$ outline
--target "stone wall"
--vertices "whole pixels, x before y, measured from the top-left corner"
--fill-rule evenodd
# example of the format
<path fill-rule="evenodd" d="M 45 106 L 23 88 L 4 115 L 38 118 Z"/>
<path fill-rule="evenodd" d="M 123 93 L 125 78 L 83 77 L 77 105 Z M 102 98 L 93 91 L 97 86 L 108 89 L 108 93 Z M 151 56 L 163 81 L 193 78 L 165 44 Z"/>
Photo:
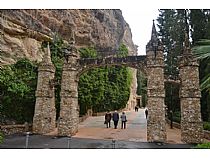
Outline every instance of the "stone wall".
<path fill-rule="evenodd" d="M 203 129 L 204 138 L 205 138 L 209 140 L 210 140 L 210 131 L 204 130 Z M 181 129 L 181 124 L 177 123 L 178 122 L 173 122 L 173 127 L 180 129 Z M 170 124 L 170 120 L 166 119 L 167 123 Z"/>
<path fill-rule="evenodd" d="M 30 131 L 32 131 L 32 125 L 30 124 L 24 123 L 26 124 L 14 125 L 4 125 L 0 126 L 0 130 L 4 135 L 19 134 L 24 133 Z"/>

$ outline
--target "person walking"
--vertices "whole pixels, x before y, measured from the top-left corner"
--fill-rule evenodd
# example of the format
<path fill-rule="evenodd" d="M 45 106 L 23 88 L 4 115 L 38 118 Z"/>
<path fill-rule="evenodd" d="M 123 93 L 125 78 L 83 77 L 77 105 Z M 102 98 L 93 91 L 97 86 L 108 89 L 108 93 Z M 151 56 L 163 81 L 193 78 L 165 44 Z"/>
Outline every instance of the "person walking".
<path fill-rule="evenodd" d="M 110 124 L 111 120 L 111 114 L 108 110 L 108 112 L 106 112 L 105 117 L 105 123 L 107 126 L 107 128 L 110 128 L 111 126 L 111 122 Z"/>
<path fill-rule="evenodd" d="M 125 112 L 122 112 L 121 119 L 121 129 L 125 128 L 123 129 L 127 128 L 126 127 L 127 118 L 126 117 Z"/>
<path fill-rule="evenodd" d="M 115 111 L 112 116 L 114 123 L 114 128 L 117 129 L 117 127 L 119 119 L 119 115 L 117 111 L 115 109 Z"/>
<path fill-rule="evenodd" d="M 135 112 L 138 112 L 138 106 L 135 106 Z"/>
<path fill-rule="evenodd" d="M 145 111 L 145 115 L 147 120 L 148 114 L 148 109 L 146 107 Z"/>

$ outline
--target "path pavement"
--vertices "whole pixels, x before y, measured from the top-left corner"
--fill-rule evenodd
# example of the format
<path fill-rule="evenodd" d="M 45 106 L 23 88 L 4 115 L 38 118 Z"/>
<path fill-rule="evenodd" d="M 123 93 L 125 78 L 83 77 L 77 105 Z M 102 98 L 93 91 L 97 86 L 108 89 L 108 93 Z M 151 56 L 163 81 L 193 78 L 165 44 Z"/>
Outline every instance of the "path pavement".
<path fill-rule="evenodd" d="M 128 141 L 143 142 L 147 142 L 146 135 L 147 137 L 147 121 L 145 117 L 144 111 L 145 110 L 140 108 L 138 112 L 132 111 L 126 111 L 127 119 L 128 120 L 126 129 L 121 129 L 121 122 L 119 122 L 118 127 L 118 129 L 114 129 L 113 126 L 113 120 L 111 123 L 111 128 L 106 128 L 106 125 L 104 125 L 104 116 L 91 117 L 87 118 L 84 122 L 80 123 L 79 128 L 79 132 L 73 137 L 81 138 L 102 139 L 112 139 Z M 182 144 L 181 139 L 181 134 L 180 129 L 175 129 L 177 128 L 170 129 L 168 125 L 167 128 L 167 143 L 176 144 Z"/>
<path fill-rule="evenodd" d="M 28 148 L 34 148 L 38 149 L 45 148 L 49 149 L 50 148 L 56 149 L 60 148 L 64 149 L 68 148 L 81 149 L 98 149 L 96 148 L 105 149 L 115 148 L 122 149 L 147 149 L 164 148 L 162 149 L 168 148 L 172 149 L 174 148 L 179 149 L 188 148 L 192 148 L 193 146 L 189 144 L 183 144 L 180 139 L 180 130 L 174 128 L 174 130 L 167 128 L 167 132 L 168 138 L 167 143 L 162 144 L 158 143 L 150 143 L 146 142 L 146 121 L 143 108 L 138 111 L 140 112 L 126 111 L 127 118 L 128 120 L 126 129 L 121 129 L 121 124 L 119 124 L 118 129 L 113 129 L 113 121 L 111 128 L 107 128 L 104 124 L 104 116 L 94 117 L 90 117 L 83 122 L 79 126 L 79 132 L 74 136 L 69 139 L 69 137 L 58 137 L 54 135 L 30 135 L 28 143 Z M 3 144 L 0 144 L 0 148 L 26 148 L 26 135 L 14 135 L 6 136 L 4 140 Z M 115 143 L 112 141 L 115 140 Z"/>
<path fill-rule="evenodd" d="M 69 149 L 67 148 L 76 149 L 114 149 L 112 148 L 121 149 L 189 149 L 193 147 L 192 145 L 186 144 L 170 144 L 164 143 L 166 144 L 152 143 L 142 142 L 126 141 L 118 140 L 113 144 L 112 140 L 95 139 L 85 138 L 78 138 L 74 137 L 70 139 L 67 137 L 55 137 L 51 136 L 35 135 L 30 135 L 28 143 L 28 148 L 31 149 Z M 24 135 L 9 135 L 11 136 L 6 136 L 6 137 L 3 144 L 0 144 L 0 149 L 22 149 L 26 148 L 26 136 Z"/>

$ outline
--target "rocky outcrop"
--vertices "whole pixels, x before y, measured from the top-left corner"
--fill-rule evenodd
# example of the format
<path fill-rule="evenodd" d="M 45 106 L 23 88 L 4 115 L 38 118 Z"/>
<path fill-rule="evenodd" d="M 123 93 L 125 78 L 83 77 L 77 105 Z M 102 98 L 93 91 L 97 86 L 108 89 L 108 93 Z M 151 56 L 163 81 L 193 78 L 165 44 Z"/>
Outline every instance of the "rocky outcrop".
<path fill-rule="evenodd" d="M 129 49 L 131 54 L 135 54 L 136 50 L 134 45 L 132 41 L 132 37 L 130 29 L 128 25 L 125 21 L 120 10 L 79 10 L 73 9 L 75 10 L 0 10 L 0 29 L 1 33 L 0 44 L 1 48 L 0 65 L 12 63 L 19 58 L 26 57 L 31 59 L 40 61 L 43 54 L 39 51 L 40 45 L 42 40 L 48 40 L 56 34 L 60 35 L 63 39 L 68 41 L 71 35 L 71 31 L 75 31 L 76 47 L 82 47 L 93 46 L 103 53 L 108 50 L 113 50 L 117 49 L 120 43 L 123 42 L 127 45 Z"/>

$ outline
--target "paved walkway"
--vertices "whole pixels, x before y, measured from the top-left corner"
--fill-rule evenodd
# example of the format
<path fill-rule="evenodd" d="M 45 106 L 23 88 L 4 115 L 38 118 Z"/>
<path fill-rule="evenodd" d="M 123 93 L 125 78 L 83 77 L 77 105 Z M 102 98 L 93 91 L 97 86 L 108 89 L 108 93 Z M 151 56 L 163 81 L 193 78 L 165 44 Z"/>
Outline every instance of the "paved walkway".
<path fill-rule="evenodd" d="M 144 110 L 145 109 L 139 109 L 139 111 L 138 112 L 130 111 L 126 111 L 127 119 L 127 128 L 125 129 L 121 129 L 121 122 L 118 123 L 118 129 L 114 129 L 113 126 L 113 121 L 111 121 L 111 128 L 106 128 L 106 125 L 104 125 L 104 116 L 91 117 L 87 118 L 84 122 L 80 123 L 79 128 L 79 132 L 74 136 L 72 137 L 79 138 L 83 138 L 100 139 L 104 139 L 106 140 L 111 139 L 127 141 L 143 142 L 147 142 L 146 136 L 147 130 L 147 125 L 146 127 L 147 121 L 145 117 Z M 180 130 L 175 128 L 171 129 L 167 125 L 167 143 L 176 144 L 182 144 L 181 139 L 181 135 Z"/>
<path fill-rule="evenodd" d="M 192 148 L 194 145 L 187 144 L 183 144 L 180 140 L 180 130 L 176 129 L 171 129 L 167 128 L 167 132 L 168 138 L 167 143 L 162 144 L 158 143 L 150 143 L 146 142 L 146 121 L 143 108 L 138 111 L 140 112 L 126 111 L 127 118 L 128 120 L 126 129 L 121 129 L 121 124 L 119 124 L 118 129 L 113 129 L 113 121 L 111 127 L 112 128 L 107 128 L 104 124 L 104 116 L 94 117 L 90 117 L 83 122 L 79 126 L 79 132 L 74 136 L 70 139 L 67 137 L 58 137 L 54 135 L 56 135 L 56 131 L 48 135 L 30 135 L 28 143 L 28 148 L 40 148 L 38 149 L 47 148 L 51 148 L 55 149 L 59 148 L 90 149 L 97 149 L 95 148 L 106 149 L 114 148 L 123 149 L 147 149 L 164 148 L 162 149 L 168 148 L 172 149 L 173 148 L 180 149 L 187 148 Z M 6 136 L 3 144 L 0 144 L 0 148 L 26 148 L 26 136 L 22 134 L 23 135 L 14 135 Z M 117 141 L 113 144 L 112 139 L 114 139 Z"/>
<path fill-rule="evenodd" d="M 34 135 L 30 135 L 29 139 L 28 140 L 28 148 L 33 149 L 65 149 L 69 148 L 76 149 L 110 149 L 114 148 L 121 149 L 166 149 L 188 149 L 193 147 L 193 145 L 187 144 L 171 144 L 163 143 L 165 144 L 153 143 L 142 142 L 128 141 L 124 141 L 118 140 L 113 144 L 112 140 L 97 139 L 83 138 L 78 138 L 74 137 L 70 139 L 67 137 L 56 137 L 52 136 Z M 26 136 L 24 135 L 11 135 L 5 137 L 4 142 L 3 144 L 0 144 L 0 149 L 22 149 L 26 148 Z"/>

